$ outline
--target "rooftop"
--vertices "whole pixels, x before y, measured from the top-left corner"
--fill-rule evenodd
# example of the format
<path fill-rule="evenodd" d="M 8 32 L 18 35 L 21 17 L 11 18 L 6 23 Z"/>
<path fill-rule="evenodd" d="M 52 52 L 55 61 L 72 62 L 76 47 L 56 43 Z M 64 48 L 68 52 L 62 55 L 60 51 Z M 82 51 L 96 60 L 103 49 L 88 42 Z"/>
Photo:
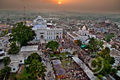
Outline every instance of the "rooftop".
<path fill-rule="evenodd" d="M 120 57 L 120 51 L 116 50 L 117 49 L 113 49 L 110 51 L 110 55 L 113 57 Z"/>
<path fill-rule="evenodd" d="M 73 37 L 80 37 L 76 35 L 77 34 L 71 33 L 67 33 Z"/>
<path fill-rule="evenodd" d="M 30 46 L 23 46 L 21 49 L 21 51 L 38 51 L 38 45 L 34 45 Z"/>

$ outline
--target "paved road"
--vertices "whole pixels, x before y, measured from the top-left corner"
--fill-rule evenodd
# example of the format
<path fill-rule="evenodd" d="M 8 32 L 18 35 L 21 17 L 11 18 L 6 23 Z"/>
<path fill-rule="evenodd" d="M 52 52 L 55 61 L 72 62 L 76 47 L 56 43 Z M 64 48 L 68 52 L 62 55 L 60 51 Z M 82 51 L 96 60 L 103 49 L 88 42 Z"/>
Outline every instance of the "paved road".
<path fill-rule="evenodd" d="M 4 65 L 1 59 L 0 61 L 0 69 L 4 67 Z"/>

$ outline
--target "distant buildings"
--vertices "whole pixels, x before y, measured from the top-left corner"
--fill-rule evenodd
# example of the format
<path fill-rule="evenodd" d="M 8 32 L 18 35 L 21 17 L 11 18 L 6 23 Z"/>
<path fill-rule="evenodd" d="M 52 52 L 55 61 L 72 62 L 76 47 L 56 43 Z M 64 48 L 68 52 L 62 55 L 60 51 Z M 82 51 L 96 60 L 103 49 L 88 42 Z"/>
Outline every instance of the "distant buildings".
<path fill-rule="evenodd" d="M 6 52 L 8 51 L 10 44 L 9 40 L 8 42 L 9 37 L 7 36 L 3 36 L 5 37 L 0 37 L 0 60 L 4 58 L 5 56 L 6 58 Z"/>
<path fill-rule="evenodd" d="M 67 38 L 72 40 L 74 43 L 75 40 L 79 40 L 80 39 L 81 40 L 83 44 L 88 43 L 89 38 L 94 37 L 96 38 L 96 36 L 89 33 L 89 29 L 88 31 L 84 25 L 83 27 L 80 31 L 80 28 L 79 31 L 71 32 L 67 32 Z"/>
<path fill-rule="evenodd" d="M 4 50 L 4 45 L 1 41 L 0 43 L 0 60 L 4 58 L 6 54 L 6 52 Z"/>

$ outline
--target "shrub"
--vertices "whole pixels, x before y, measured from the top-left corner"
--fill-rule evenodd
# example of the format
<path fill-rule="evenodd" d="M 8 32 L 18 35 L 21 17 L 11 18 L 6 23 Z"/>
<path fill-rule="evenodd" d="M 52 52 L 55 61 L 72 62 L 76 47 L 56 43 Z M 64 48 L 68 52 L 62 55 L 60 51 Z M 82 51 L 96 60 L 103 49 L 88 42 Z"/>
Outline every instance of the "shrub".
<path fill-rule="evenodd" d="M 101 80 L 103 79 L 103 76 L 101 75 L 96 76 Z"/>
<path fill-rule="evenodd" d="M 54 56 L 53 52 L 51 55 L 50 53 L 50 57 L 54 57 Z"/>

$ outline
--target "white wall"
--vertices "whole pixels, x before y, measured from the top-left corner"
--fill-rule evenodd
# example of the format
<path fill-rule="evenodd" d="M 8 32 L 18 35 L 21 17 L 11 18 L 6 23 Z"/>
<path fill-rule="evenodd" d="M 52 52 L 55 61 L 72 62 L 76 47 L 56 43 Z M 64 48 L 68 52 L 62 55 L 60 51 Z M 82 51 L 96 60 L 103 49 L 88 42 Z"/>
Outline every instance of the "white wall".
<path fill-rule="evenodd" d="M 24 59 L 20 59 L 22 60 L 19 60 L 19 64 L 24 64 Z"/>
<path fill-rule="evenodd" d="M 11 67 L 11 71 L 12 73 L 16 73 L 18 71 L 19 67 L 17 66 L 8 66 Z M 13 70 L 14 69 L 16 70 Z"/>
<path fill-rule="evenodd" d="M 37 37 L 37 40 L 40 40 L 41 35 L 43 35 L 43 39 L 46 39 L 46 40 L 53 40 L 56 39 L 56 37 L 57 35 L 59 36 L 59 38 L 62 38 L 63 32 L 62 29 L 57 29 L 57 30 L 54 30 L 54 29 L 38 29 L 38 30 L 36 30 L 36 37 Z M 40 33 L 44 33 L 44 34 L 40 34 Z M 56 34 L 56 33 L 59 33 L 59 34 Z M 61 33 L 61 34 L 60 33 Z"/>
<path fill-rule="evenodd" d="M 60 52 L 70 52 L 68 53 L 73 54 L 72 50 L 68 49 L 64 49 Z"/>

